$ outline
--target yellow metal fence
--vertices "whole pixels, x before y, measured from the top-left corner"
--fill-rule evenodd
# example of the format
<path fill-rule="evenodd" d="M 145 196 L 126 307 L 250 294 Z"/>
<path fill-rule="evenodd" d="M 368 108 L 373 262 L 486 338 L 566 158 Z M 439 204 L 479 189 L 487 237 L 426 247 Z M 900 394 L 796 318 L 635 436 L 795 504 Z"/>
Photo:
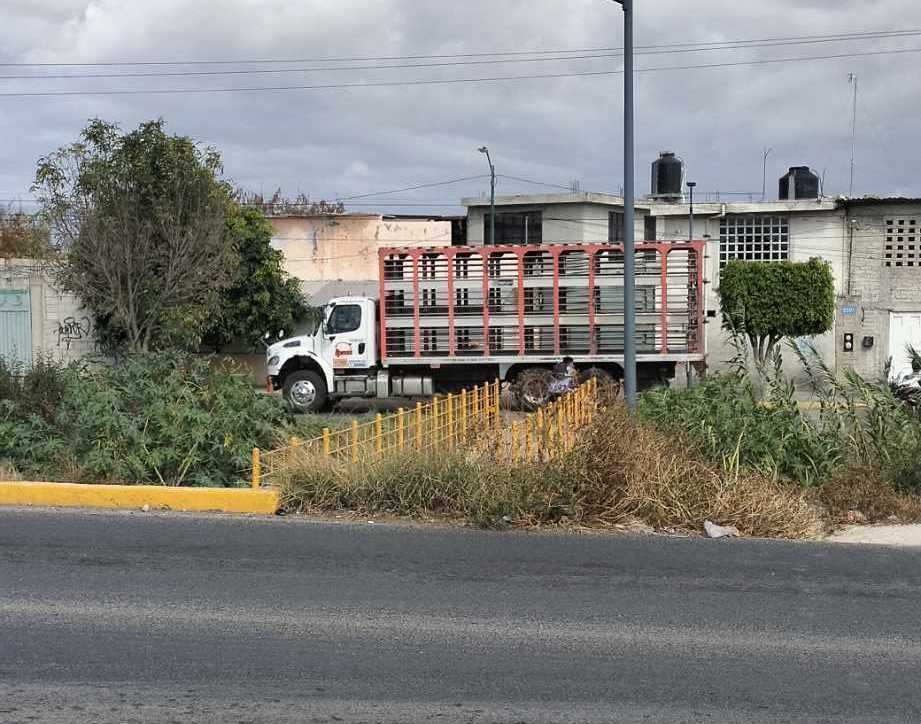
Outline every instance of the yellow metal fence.
<path fill-rule="evenodd" d="M 492 383 L 474 386 L 471 390 L 432 399 L 429 403 L 419 403 L 408 409 L 400 408 L 396 413 L 387 415 L 376 414 L 373 420 L 362 424 L 353 419 L 350 427 L 339 429 L 324 428 L 321 436 L 303 441 L 293 441 L 290 445 L 270 451 L 253 450 L 252 465 L 252 487 L 259 487 L 262 480 L 296 457 L 310 456 L 346 460 L 355 460 L 379 457 L 394 450 L 456 449 L 474 437 L 500 429 L 500 409 L 501 383 L 497 380 Z"/>
<path fill-rule="evenodd" d="M 597 378 L 590 378 L 578 388 L 561 396 L 555 401 L 520 419 L 513 419 L 505 426 L 496 451 L 498 458 L 514 462 L 544 462 L 573 449 L 579 440 L 583 431 L 591 421 L 598 410 L 597 395 Z"/>
<path fill-rule="evenodd" d="M 310 458 L 350 461 L 379 458 L 394 450 L 458 450 L 477 442 L 494 451 L 497 458 L 514 462 L 539 462 L 546 461 L 572 449 L 597 410 L 597 380 L 593 378 L 553 402 L 525 416 L 503 421 L 500 411 L 501 385 L 499 381 L 445 396 L 388 415 L 376 414 L 372 421 L 361 424 L 356 420 L 344 429 L 324 428 L 321 436 L 304 441 L 294 440 L 290 445 L 269 451 L 254 448 L 252 455 L 252 487 L 260 487 L 263 480 L 288 465 L 292 460 Z"/>

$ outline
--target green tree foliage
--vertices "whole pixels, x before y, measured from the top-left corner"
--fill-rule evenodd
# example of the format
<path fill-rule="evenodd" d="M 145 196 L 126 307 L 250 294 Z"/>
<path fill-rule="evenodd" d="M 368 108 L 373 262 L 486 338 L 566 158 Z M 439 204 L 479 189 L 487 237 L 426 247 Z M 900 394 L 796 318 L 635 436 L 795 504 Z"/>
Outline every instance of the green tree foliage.
<path fill-rule="evenodd" d="M 76 294 L 93 313 L 102 336 L 111 346 L 132 352 L 171 347 L 197 348 L 204 326 L 220 304 L 220 292 L 233 276 L 236 264 L 233 241 L 227 232 L 226 218 L 230 195 L 226 184 L 219 180 L 220 156 L 212 149 L 202 149 L 190 138 L 167 134 L 162 120 L 143 123 L 135 130 L 125 134 L 116 125 L 94 119 L 84 128 L 78 141 L 39 160 L 34 187 L 45 215 L 66 250 L 59 272 L 61 287 Z"/>
<path fill-rule="evenodd" d="M 15 211 L 10 208 L 4 210 L 0 208 L 0 258 L 20 258 L 37 259 L 46 257 L 53 252 L 47 228 L 40 219 L 33 215 L 27 214 L 20 210 Z"/>
<path fill-rule="evenodd" d="M 203 341 L 206 347 L 218 350 L 234 347 L 249 349 L 258 345 L 263 333 L 267 331 L 290 330 L 310 313 L 298 281 L 283 270 L 283 253 L 271 246 L 272 228 L 260 210 L 233 205 L 228 214 L 227 221 L 228 235 L 233 239 L 239 262 L 231 282 L 221 293 L 221 303 L 213 322 L 206 330 Z"/>
<path fill-rule="evenodd" d="M 768 361 L 776 345 L 783 339 L 822 334 L 830 329 L 833 322 L 835 303 L 833 280 L 828 263 L 814 257 L 807 262 L 758 262 L 730 260 L 721 271 L 719 293 L 724 324 L 726 328 L 746 335 L 751 344 L 755 358 L 762 365 Z"/>

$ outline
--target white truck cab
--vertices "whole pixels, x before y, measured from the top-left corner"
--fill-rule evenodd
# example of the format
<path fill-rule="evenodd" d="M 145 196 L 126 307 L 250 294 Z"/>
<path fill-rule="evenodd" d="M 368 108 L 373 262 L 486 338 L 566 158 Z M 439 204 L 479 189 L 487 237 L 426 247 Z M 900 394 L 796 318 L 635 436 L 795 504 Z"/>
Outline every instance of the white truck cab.
<path fill-rule="evenodd" d="M 378 368 L 378 358 L 376 301 L 365 297 L 343 297 L 333 299 L 323 309 L 322 320 L 309 334 L 283 339 L 267 348 L 267 364 L 268 386 L 271 390 L 282 390 L 286 399 L 299 412 L 317 412 L 325 408 L 332 398 L 348 396 L 374 396 L 377 390 L 373 372 Z"/>

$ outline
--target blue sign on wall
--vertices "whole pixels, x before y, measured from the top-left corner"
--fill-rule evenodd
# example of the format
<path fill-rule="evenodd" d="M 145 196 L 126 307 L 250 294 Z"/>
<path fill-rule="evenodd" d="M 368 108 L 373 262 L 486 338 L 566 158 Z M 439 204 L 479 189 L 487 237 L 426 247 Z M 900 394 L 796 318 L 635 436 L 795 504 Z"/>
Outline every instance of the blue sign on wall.
<path fill-rule="evenodd" d="M 856 316 L 858 312 L 858 307 L 855 305 L 845 305 L 841 307 L 841 312 L 843 316 Z"/>

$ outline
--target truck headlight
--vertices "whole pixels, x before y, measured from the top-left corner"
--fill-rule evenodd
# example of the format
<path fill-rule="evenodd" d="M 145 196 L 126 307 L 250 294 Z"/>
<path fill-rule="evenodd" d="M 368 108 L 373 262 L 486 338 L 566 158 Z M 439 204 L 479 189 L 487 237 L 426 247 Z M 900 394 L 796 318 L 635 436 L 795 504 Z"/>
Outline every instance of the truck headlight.
<path fill-rule="evenodd" d="M 279 356 L 275 356 L 271 357 L 268 361 L 267 366 L 272 367 L 277 366 L 280 360 Z"/>

